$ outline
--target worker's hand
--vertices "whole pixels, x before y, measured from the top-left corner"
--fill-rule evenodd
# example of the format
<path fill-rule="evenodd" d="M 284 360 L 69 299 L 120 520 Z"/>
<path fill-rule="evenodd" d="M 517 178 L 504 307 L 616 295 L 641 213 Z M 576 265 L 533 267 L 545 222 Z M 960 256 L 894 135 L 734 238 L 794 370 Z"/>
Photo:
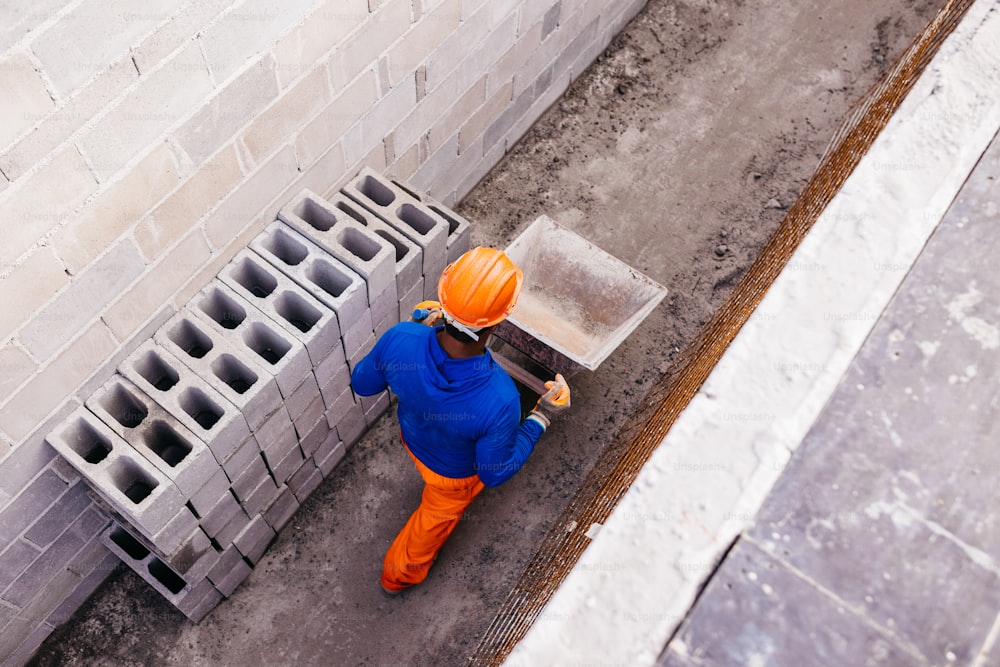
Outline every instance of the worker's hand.
<path fill-rule="evenodd" d="M 415 307 L 412 314 L 412 321 L 421 323 L 430 326 L 434 326 L 443 316 L 440 303 L 438 301 L 429 300 L 418 303 Z"/>
<path fill-rule="evenodd" d="M 551 418 L 569 409 L 571 402 L 571 395 L 570 388 L 561 374 L 557 374 L 554 381 L 547 381 L 544 386 L 548 390 L 539 399 L 530 416 L 535 416 L 537 420 L 547 429 L 550 424 Z"/>

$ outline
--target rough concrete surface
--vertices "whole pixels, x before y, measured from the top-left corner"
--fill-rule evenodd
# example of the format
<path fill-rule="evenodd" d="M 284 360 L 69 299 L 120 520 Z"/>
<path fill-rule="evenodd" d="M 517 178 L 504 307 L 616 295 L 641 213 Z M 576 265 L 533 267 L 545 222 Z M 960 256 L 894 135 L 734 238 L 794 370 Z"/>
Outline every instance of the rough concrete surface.
<path fill-rule="evenodd" d="M 381 593 L 377 579 L 383 552 L 418 500 L 422 483 L 398 442 L 394 416 L 384 417 L 295 516 L 248 580 L 200 625 L 193 625 L 128 570 L 116 573 L 73 620 L 45 641 L 35 664 L 139 665 L 182 664 L 463 665 L 545 532 L 586 473 L 648 391 L 741 276 L 810 175 L 843 115 L 923 27 L 941 2 L 905 0 L 785 3 L 767 0 L 757 3 L 653 0 L 458 209 L 474 223 L 473 243 L 504 247 L 539 214 L 546 214 L 669 288 L 668 297 L 598 370 L 573 377 L 573 410 L 546 435 L 523 471 L 501 487 L 484 492 L 472 505 L 424 584 L 392 600 Z"/>

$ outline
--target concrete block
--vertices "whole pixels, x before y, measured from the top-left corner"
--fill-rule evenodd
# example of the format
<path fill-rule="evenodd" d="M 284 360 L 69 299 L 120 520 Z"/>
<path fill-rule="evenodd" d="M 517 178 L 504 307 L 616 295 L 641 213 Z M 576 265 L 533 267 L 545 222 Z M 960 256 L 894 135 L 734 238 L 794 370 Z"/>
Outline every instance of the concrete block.
<path fill-rule="evenodd" d="M 337 364 L 335 368 L 323 369 L 323 373 L 322 377 L 325 378 L 325 382 L 320 384 L 320 391 L 328 407 L 332 406 L 332 401 L 338 398 L 342 392 L 350 387 L 350 370 L 345 360 Z M 320 382 L 319 368 L 317 371 L 317 381 Z"/>
<path fill-rule="evenodd" d="M 14 53 L 0 61 L 0 70 L 3 74 L 3 83 L 10 101 L 0 113 L 0 146 L 6 146 L 23 131 L 31 127 L 39 118 L 43 118 L 55 106 L 31 60 L 23 53 Z"/>
<path fill-rule="evenodd" d="M 286 483 L 288 479 L 301 465 L 305 458 L 298 446 L 296 446 L 283 458 L 277 461 L 275 465 L 271 467 L 271 472 L 276 484 L 280 485 Z"/>
<path fill-rule="evenodd" d="M 220 272 L 219 279 L 283 327 L 302 342 L 306 349 L 313 367 L 318 365 L 339 347 L 341 334 L 336 315 L 307 291 L 254 252 L 244 249 L 238 253 L 232 262 Z"/>
<path fill-rule="evenodd" d="M 169 351 L 234 405 L 244 416 L 251 431 L 255 431 L 260 425 L 264 417 L 274 411 L 282 400 L 277 384 L 258 356 L 247 349 L 238 347 L 189 312 L 179 312 L 154 334 L 154 340 L 161 346 Z"/>
<path fill-rule="evenodd" d="M 407 192 L 388 179 L 381 176 L 366 166 L 355 179 L 342 188 L 345 194 L 381 217 L 385 222 L 405 235 L 423 249 L 422 270 L 425 275 L 446 256 L 448 223 Z"/>
<path fill-rule="evenodd" d="M 5 589 L 26 570 L 41 553 L 40 549 L 19 539 L 15 539 L 14 541 L 6 545 L 4 550 L 0 554 L 0 591 Z"/>
<path fill-rule="evenodd" d="M 395 247 L 366 227 L 363 218 L 359 220 L 354 217 L 361 214 L 344 201 L 329 202 L 305 188 L 299 195 L 279 211 L 279 218 L 348 266 L 366 282 L 369 304 L 390 285 L 395 284 Z"/>
<path fill-rule="evenodd" d="M 264 479 L 269 479 L 269 472 L 263 456 L 258 456 L 247 468 L 240 476 L 234 479 L 232 487 L 233 494 L 235 494 L 237 501 L 241 503 L 245 502 Z"/>
<path fill-rule="evenodd" d="M 437 287 L 442 273 L 447 265 L 445 256 L 441 256 L 438 261 L 425 271 L 424 276 L 424 298 L 430 300 L 437 300 L 438 296 L 438 292 Z"/>
<path fill-rule="evenodd" d="M 314 370 L 314 376 L 316 377 L 317 383 L 321 389 L 333 379 L 341 375 L 347 368 L 346 361 L 346 357 L 343 352 L 343 347 L 341 346 L 339 352 L 329 357 L 322 362 Z"/>
<path fill-rule="evenodd" d="M 241 503 L 245 512 L 252 517 L 259 515 L 263 510 L 276 496 L 278 492 L 278 487 L 270 476 L 265 474 L 256 487 L 242 503 Z"/>
<path fill-rule="evenodd" d="M 115 376 L 86 401 L 86 407 L 173 482 L 186 500 L 206 483 L 219 466 L 208 446 L 188 428 L 125 377 Z"/>
<path fill-rule="evenodd" d="M 336 425 L 336 430 L 340 438 L 344 442 L 345 447 L 349 448 L 355 444 L 367 430 L 367 422 L 365 418 L 364 410 L 360 404 L 354 403 L 346 412 Z"/>
<path fill-rule="evenodd" d="M 259 445 L 255 438 L 249 437 L 245 443 L 236 449 L 230 457 L 223 462 L 222 466 L 227 475 L 231 479 L 235 479 L 247 469 L 255 460 L 260 458 L 260 452 Z"/>
<path fill-rule="evenodd" d="M 200 598 L 199 602 L 195 603 L 192 601 L 198 599 L 198 594 L 194 591 L 180 603 L 176 605 L 193 623 L 200 623 L 224 598 L 222 594 L 217 589 L 216 590 L 206 578 L 200 586 L 204 591 L 204 596 Z"/>
<path fill-rule="evenodd" d="M 184 504 L 181 494 L 166 476 L 141 456 L 118 435 L 85 408 L 79 408 L 47 437 L 47 441 L 78 470 L 96 492 L 117 510 L 149 534 L 155 534 L 177 515 Z"/>
<path fill-rule="evenodd" d="M 283 223 L 277 222 L 268 226 L 263 233 L 251 242 L 250 247 L 329 307 L 336 312 L 341 331 L 346 331 L 368 309 L 367 290 L 363 279 L 346 265 L 294 230 Z"/>
<path fill-rule="evenodd" d="M 275 323 L 266 315 L 217 278 L 188 304 L 188 308 L 231 342 L 254 353 L 261 361 L 260 365 L 268 370 L 274 377 L 283 397 L 287 397 L 311 369 L 311 363 L 304 345 L 297 339 Z"/>
<path fill-rule="evenodd" d="M 235 546 L 231 546 L 223 552 L 218 562 L 209 572 L 207 577 L 215 586 L 224 597 L 230 597 L 236 589 L 252 572 L 252 568 L 244 559 L 243 555 Z"/>
<path fill-rule="evenodd" d="M 329 477 L 333 470 L 343 458 L 346 453 L 346 448 L 336 431 L 331 431 L 331 433 L 320 447 L 314 454 L 314 459 L 318 468 L 324 477 Z"/>
<path fill-rule="evenodd" d="M 375 346 L 375 324 L 371 318 L 371 311 L 366 310 L 359 319 L 356 325 L 344 332 L 344 352 L 347 356 L 348 364 L 353 370 L 355 362 L 366 354 L 365 347 L 369 350 Z"/>
<path fill-rule="evenodd" d="M 115 554 L 108 552 L 107 548 L 102 545 L 103 555 L 101 560 L 83 580 L 71 590 L 66 598 L 52 612 L 46 619 L 46 623 L 53 627 L 58 627 L 67 622 L 94 593 L 97 589 L 108 577 L 115 568 L 119 566 L 121 562 Z"/>
<path fill-rule="evenodd" d="M 152 546 L 160 553 L 168 556 L 177 553 L 185 541 L 189 539 L 198 528 L 198 520 L 188 507 L 182 507 L 174 518 L 169 521 L 163 528 L 154 535 L 147 538 Z"/>
<path fill-rule="evenodd" d="M 234 546 L 255 566 L 276 536 L 275 530 L 267 524 L 263 516 L 257 515 L 234 540 Z"/>
<path fill-rule="evenodd" d="M 395 317 L 387 318 L 381 321 L 375 323 L 373 331 L 376 341 L 387 331 L 398 323 L 398 319 Z M 398 303 L 396 309 L 398 312 Z"/>
<path fill-rule="evenodd" d="M 312 429 L 315 425 L 324 419 L 324 414 L 326 409 L 324 401 L 317 391 L 315 398 L 310 404 L 299 416 L 294 422 L 299 441 L 303 439 Z"/>
<path fill-rule="evenodd" d="M 249 522 L 251 517 L 244 510 L 241 505 L 239 509 L 234 515 L 232 519 L 219 531 L 215 537 L 216 542 L 223 547 L 231 546 L 233 540 L 245 527 Z"/>
<path fill-rule="evenodd" d="M 218 462 L 224 461 L 250 434 L 250 429 L 242 413 L 207 382 L 192 371 L 171 353 L 151 340 L 147 340 L 118 367 L 119 372 L 127 378 L 174 416 L 209 447 Z"/>
<path fill-rule="evenodd" d="M 360 397 L 361 404 L 364 410 L 366 422 L 370 427 L 383 414 L 389 409 L 390 403 L 390 398 L 387 391 L 372 397 Z"/>
<path fill-rule="evenodd" d="M 266 109 L 251 120 L 250 124 L 241 135 L 242 141 L 253 160 L 259 161 L 265 158 L 286 142 L 294 141 L 298 130 L 319 114 L 332 98 L 328 74 L 325 67 L 318 67 L 307 73 L 297 81 Z"/>
<path fill-rule="evenodd" d="M 341 392 L 339 396 L 332 400 L 327 410 L 326 415 L 328 424 L 331 428 L 335 428 L 347 415 L 357 403 L 353 392 L 349 387 Z"/>
<path fill-rule="evenodd" d="M 418 280 L 412 284 L 406 292 L 400 295 L 398 307 L 399 309 L 399 321 L 408 321 L 412 318 L 412 314 L 417 304 L 424 300 L 424 279 L 421 275 Z M 432 300 L 437 300 L 436 289 L 437 286 L 435 282 L 435 295 Z"/>
<path fill-rule="evenodd" d="M 301 505 L 318 487 L 323 480 L 323 476 L 321 472 L 312 461 L 311 459 L 307 459 L 303 465 L 288 479 L 288 487 Z"/>
<path fill-rule="evenodd" d="M 292 492 L 287 486 L 283 486 L 280 493 L 265 510 L 263 514 L 265 520 L 272 529 L 279 532 L 286 526 L 300 506 L 300 503 Z"/>
<path fill-rule="evenodd" d="M 433 211 L 448 222 L 448 234 L 446 248 L 446 263 L 449 264 L 453 262 L 470 249 L 471 237 L 471 222 L 451 209 L 438 202 L 427 201 L 427 205 Z"/>
<path fill-rule="evenodd" d="M 66 274 L 65 266 L 50 247 L 41 247 L 27 257 L 19 265 L 6 269 L 5 278 L 0 284 L 0 298 L 6 306 L 0 314 L 0 335 L 7 337 L 23 324 L 38 307 L 70 282 L 70 277 Z M 30 373 L 35 370 L 38 364 L 29 359 L 21 365 Z M 16 258 L 11 256 L 2 266 L 9 267 Z M 4 384 L 14 381 L 12 376 L 5 376 Z M 15 389 L 20 383 L 10 384 L 9 389 Z"/>
<path fill-rule="evenodd" d="M 85 544 L 86 540 L 74 531 L 66 531 L 50 546 L 37 557 L 7 588 L 3 593 L 3 599 L 11 604 L 24 610 L 40 592 L 48 586 L 59 573 L 65 571 L 68 565 Z"/>
<path fill-rule="evenodd" d="M 296 153 L 304 165 L 313 165 L 326 152 L 327 148 L 338 143 L 352 127 L 360 128 L 359 121 L 378 99 L 376 75 L 373 68 L 370 67 L 345 86 L 337 86 L 337 93 L 332 102 L 298 132 L 295 145 Z"/>
<path fill-rule="evenodd" d="M 289 454 L 299 450 L 297 436 L 291 439 L 291 441 L 285 440 L 276 443 L 272 448 L 264 452 L 264 457 L 268 468 L 278 485 L 284 483 L 288 475 L 280 479 L 278 474 L 275 473 L 276 469 L 279 465 Z"/>
<path fill-rule="evenodd" d="M 389 287 L 379 294 L 371 305 L 371 315 L 373 323 L 379 323 L 391 320 L 393 324 L 398 323 L 399 319 L 399 307 L 398 309 L 399 297 L 395 283 L 391 283 Z"/>
<path fill-rule="evenodd" d="M 219 533 L 236 515 L 240 510 L 239 502 L 228 490 L 226 493 L 219 501 L 200 521 L 200 525 L 207 535 L 212 538 L 216 537 Z"/>
<path fill-rule="evenodd" d="M 283 404 L 275 413 L 268 417 L 264 424 L 255 436 L 262 451 L 266 454 L 280 447 L 286 451 L 296 444 L 297 436 L 293 425 Z"/>
<path fill-rule="evenodd" d="M 368 354 L 374 347 L 376 340 L 373 331 L 352 357 L 348 359 L 348 365 L 352 372 L 356 364 Z"/>
<path fill-rule="evenodd" d="M 220 467 L 203 487 L 193 494 L 187 503 L 198 517 L 204 518 L 229 491 L 230 479 Z"/>
<path fill-rule="evenodd" d="M 293 422 L 297 423 L 299 417 L 309 406 L 313 402 L 320 397 L 319 387 L 314 375 L 310 373 L 306 377 L 300 386 L 293 391 L 289 397 L 285 400 L 285 406 L 289 414 L 292 418 Z"/>
<path fill-rule="evenodd" d="M 311 457 L 314 453 L 327 437 L 331 430 L 325 414 L 321 412 L 319 421 L 313 425 L 304 437 L 300 441 L 300 446 L 305 456 Z"/>

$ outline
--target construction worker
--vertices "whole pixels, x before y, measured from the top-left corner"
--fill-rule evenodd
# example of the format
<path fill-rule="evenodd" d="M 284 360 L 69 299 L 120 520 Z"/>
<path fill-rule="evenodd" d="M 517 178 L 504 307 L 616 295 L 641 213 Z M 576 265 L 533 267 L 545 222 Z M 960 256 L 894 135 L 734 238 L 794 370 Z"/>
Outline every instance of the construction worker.
<path fill-rule="evenodd" d="M 550 426 L 550 416 L 569 408 L 569 389 L 561 376 L 545 384 L 548 390 L 522 423 L 520 399 L 512 379 L 493 359 L 485 346 L 492 329 L 509 315 L 516 302 L 523 282 L 523 272 L 501 251 L 477 246 L 445 268 L 438 285 L 438 300 L 421 303 L 414 314 L 422 320 L 399 323 L 383 334 L 375 346 L 352 370 L 352 384 L 356 394 L 368 397 L 389 389 L 398 397 L 397 411 L 403 442 L 425 482 L 422 501 L 392 543 L 384 558 L 381 585 L 392 596 L 424 580 L 437 554 L 476 495 L 486 486 L 495 487 L 513 476 L 524 464 L 542 433 Z"/>

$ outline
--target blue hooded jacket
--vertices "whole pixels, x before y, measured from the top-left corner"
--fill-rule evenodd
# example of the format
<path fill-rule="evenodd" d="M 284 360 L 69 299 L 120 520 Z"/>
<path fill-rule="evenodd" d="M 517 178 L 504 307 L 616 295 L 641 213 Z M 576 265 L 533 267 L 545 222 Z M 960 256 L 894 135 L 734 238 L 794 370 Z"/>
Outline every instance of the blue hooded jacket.
<path fill-rule="evenodd" d="M 451 359 L 438 342 L 435 334 L 444 327 L 435 328 L 412 322 L 404 322 L 394 326 L 381 337 L 371 352 L 356 365 L 352 373 L 352 385 L 356 393 L 363 396 L 375 395 L 388 388 L 398 396 L 398 417 L 404 440 L 412 453 L 427 467 L 444 477 L 463 478 L 477 473 L 486 486 L 497 486 L 513 476 L 524 464 L 544 430 L 535 420 L 520 420 L 520 399 L 513 381 L 493 359 L 488 350 L 482 355 L 464 359 Z"/>

